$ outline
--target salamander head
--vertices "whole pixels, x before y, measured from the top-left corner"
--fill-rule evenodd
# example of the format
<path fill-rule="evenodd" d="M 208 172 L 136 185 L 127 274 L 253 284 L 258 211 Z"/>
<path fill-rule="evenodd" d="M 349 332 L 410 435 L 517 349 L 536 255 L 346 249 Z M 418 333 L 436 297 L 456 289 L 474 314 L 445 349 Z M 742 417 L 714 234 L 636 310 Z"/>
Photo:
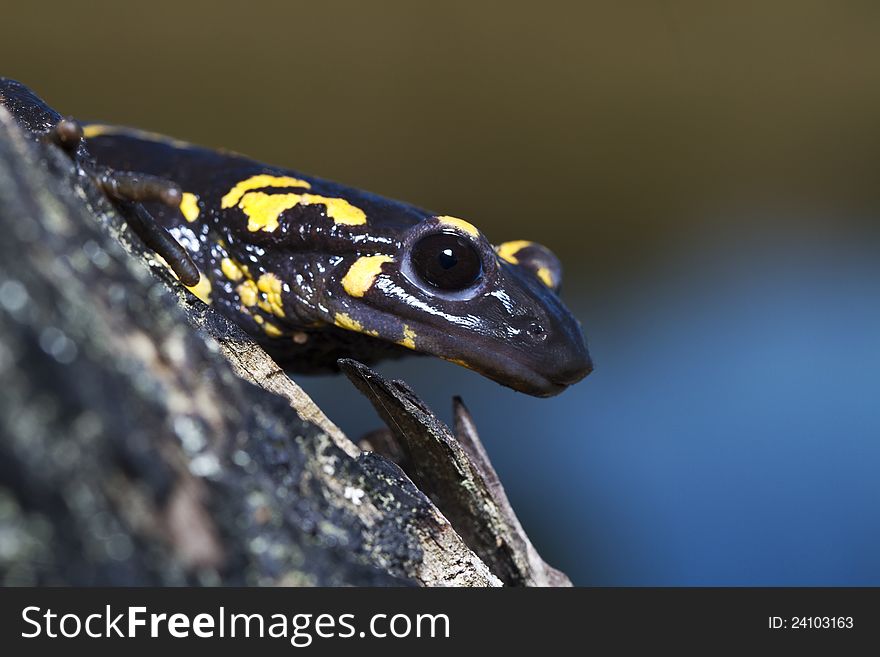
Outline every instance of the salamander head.
<path fill-rule="evenodd" d="M 552 396 L 589 374 L 593 367 L 579 324 L 557 296 L 562 270 L 555 256 L 542 246 L 526 241 L 508 242 L 494 248 L 471 223 L 451 217 L 437 216 L 427 218 L 408 229 L 401 239 L 381 252 L 344 256 L 328 279 L 325 302 L 336 326 L 363 333 L 463 365 L 515 390 L 538 396 Z"/>

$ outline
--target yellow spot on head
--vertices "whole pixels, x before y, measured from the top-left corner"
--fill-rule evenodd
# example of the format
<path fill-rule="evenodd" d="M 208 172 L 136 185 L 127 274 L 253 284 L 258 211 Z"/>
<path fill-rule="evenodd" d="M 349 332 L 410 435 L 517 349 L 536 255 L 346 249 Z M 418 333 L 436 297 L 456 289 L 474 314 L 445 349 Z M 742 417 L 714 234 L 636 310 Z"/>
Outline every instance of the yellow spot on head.
<path fill-rule="evenodd" d="M 227 257 L 221 260 L 221 270 L 226 278 L 234 282 L 241 280 L 243 278 L 244 274 L 241 267 L 233 260 Z"/>
<path fill-rule="evenodd" d="M 282 336 L 282 331 L 278 327 L 273 324 L 269 322 L 265 322 L 263 328 L 265 333 L 270 337 L 276 338 Z"/>
<path fill-rule="evenodd" d="M 195 286 L 186 286 L 194 295 L 205 303 L 209 305 L 211 304 L 211 294 L 212 288 L 211 283 L 207 276 L 201 274 L 198 282 Z"/>
<path fill-rule="evenodd" d="M 257 282 L 257 287 L 259 291 L 266 295 L 266 301 L 258 303 L 262 309 L 279 317 L 284 317 L 282 298 L 282 282 L 278 277 L 271 273 L 266 273 L 261 275 Z"/>
<path fill-rule="evenodd" d="M 357 259 L 352 265 L 342 280 L 342 284 L 348 295 L 355 297 L 363 297 L 373 284 L 377 276 L 380 274 L 383 263 L 394 260 L 389 256 L 383 255 L 375 255 L 373 256 L 364 256 Z"/>
<path fill-rule="evenodd" d="M 256 284 L 251 280 L 246 280 L 238 286 L 236 289 L 244 306 L 248 307 L 252 307 L 256 305 L 258 300 L 258 290 Z"/>
<path fill-rule="evenodd" d="M 415 340 L 417 336 L 415 331 L 408 326 L 409 325 L 403 324 L 403 338 L 397 343 L 410 349 L 416 349 Z"/>
<path fill-rule="evenodd" d="M 188 192 L 184 192 L 179 206 L 181 212 L 187 222 L 193 222 L 198 218 L 200 211 L 198 203 L 198 196 Z"/>
<path fill-rule="evenodd" d="M 516 255 L 522 249 L 532 245 L 533 242 L 526 240 L 515 240 L 511 241 L 505 242 L 496 247 L 496 251 L 499 257 L 512 264 L 518 264 L 519 261 Z"/>
<path fill-rule="evenodd" d="M 477 238 L 480 234 L 478 229 L 473 225 L 465 220 L 449 216 L 438 216 L 437 219 L 442 224 L 456 227 Z"/>
<path fill-rule="evenodd" d="M 553 276 L 550 270 L 546 267 L 539 267 L 536 274 L 541 281 L 548 287 L 553 288 L 555 284 Z"/>
<path fill-rule="evenodd" d="M 311 185 L 307 181 L 287 176 L 277 176 L 269 174 L 258 174 L 251 177 L 236 184 L 221 200 L 221 207 L 224 209 L 230 208 L 236 205 L 247 191 L 257 189 L 268 187 L 298 187 L 310 189 Z"/>

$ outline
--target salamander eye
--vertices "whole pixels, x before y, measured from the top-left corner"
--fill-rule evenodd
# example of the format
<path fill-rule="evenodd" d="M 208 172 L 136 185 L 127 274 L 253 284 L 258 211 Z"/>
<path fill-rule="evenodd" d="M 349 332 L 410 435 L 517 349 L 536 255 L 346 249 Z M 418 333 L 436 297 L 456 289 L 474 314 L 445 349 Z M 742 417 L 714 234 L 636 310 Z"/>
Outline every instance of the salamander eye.
<path fill-rule="evenodd" d="M 446 291 L 461 290 L 470 287 L 478 279 L 482 272 L 481 256 L 471 242 L 454 232 L 441 232 L 425 236 L 413 245 L 410 256 L 413 271 L 429 285 Z"/>

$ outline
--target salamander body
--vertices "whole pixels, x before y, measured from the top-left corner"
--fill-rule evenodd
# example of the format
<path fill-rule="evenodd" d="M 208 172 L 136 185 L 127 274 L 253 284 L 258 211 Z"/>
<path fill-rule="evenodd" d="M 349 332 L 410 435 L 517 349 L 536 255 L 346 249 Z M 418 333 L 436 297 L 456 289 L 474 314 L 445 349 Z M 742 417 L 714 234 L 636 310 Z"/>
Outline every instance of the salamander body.
<path fill-rule="evenodd" d="M 182 190 L 176 207 L 150 200 L 141 205 L 185 250 L 198 270 L 198 283 L 189 287 L 197 296 L 253 335 L 283 364 L 296 372 L 335 369 L 338 358 L 349 357 L 368 362 L 412 352 L 433 355 L 463 365 L 516 390 L 539 396 L 553 395 L 587 375 L 593 369 L 580 325 L 558 296 L 562 265 L 548 249 L 530 241 L 512 241 L 494 245 L 468 220 L 433 212 L 299 172 L 266 165 L 237 154 L 203 148 L 160 135 L 108 125 L 86 124 L 83 128 L 84 142 L 75 153 L 112 170 L 144 173 L 173 182 Z M 48 130 L 60 116 L 20 83 L 0 78 L 0 101 L 30 131 Z"/>

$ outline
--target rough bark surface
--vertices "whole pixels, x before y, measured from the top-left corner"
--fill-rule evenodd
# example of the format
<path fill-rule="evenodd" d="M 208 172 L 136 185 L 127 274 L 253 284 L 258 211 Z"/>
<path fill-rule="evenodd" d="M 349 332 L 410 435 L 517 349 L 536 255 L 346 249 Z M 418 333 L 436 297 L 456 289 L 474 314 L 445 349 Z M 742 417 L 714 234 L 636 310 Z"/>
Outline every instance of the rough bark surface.
<path fill-rule="evenodd" d="M 377 452 L 361 450 L 326 418 L 302 390 L 246 335 L 189 294 L 127 228 L 125 222 L 81 170 L 58 149 L 34 141 L 0 108 L 0 451 L 0 584 L 121 585 L 237 584 L 242 585 L 418 585 L 431 586 L 566 585 L 569 580 L 540 561 L 518 524 L 473 430 L 458 429 L 465 448 L 410 392 L 408 407 L 393 395 L 404 388 L 351 361 L 346 366 L 355 381 L 370 379 L 395 411 L 386 414 L 403 468 Z M 461 411 L 458 422 L 471 422 Z"/>

